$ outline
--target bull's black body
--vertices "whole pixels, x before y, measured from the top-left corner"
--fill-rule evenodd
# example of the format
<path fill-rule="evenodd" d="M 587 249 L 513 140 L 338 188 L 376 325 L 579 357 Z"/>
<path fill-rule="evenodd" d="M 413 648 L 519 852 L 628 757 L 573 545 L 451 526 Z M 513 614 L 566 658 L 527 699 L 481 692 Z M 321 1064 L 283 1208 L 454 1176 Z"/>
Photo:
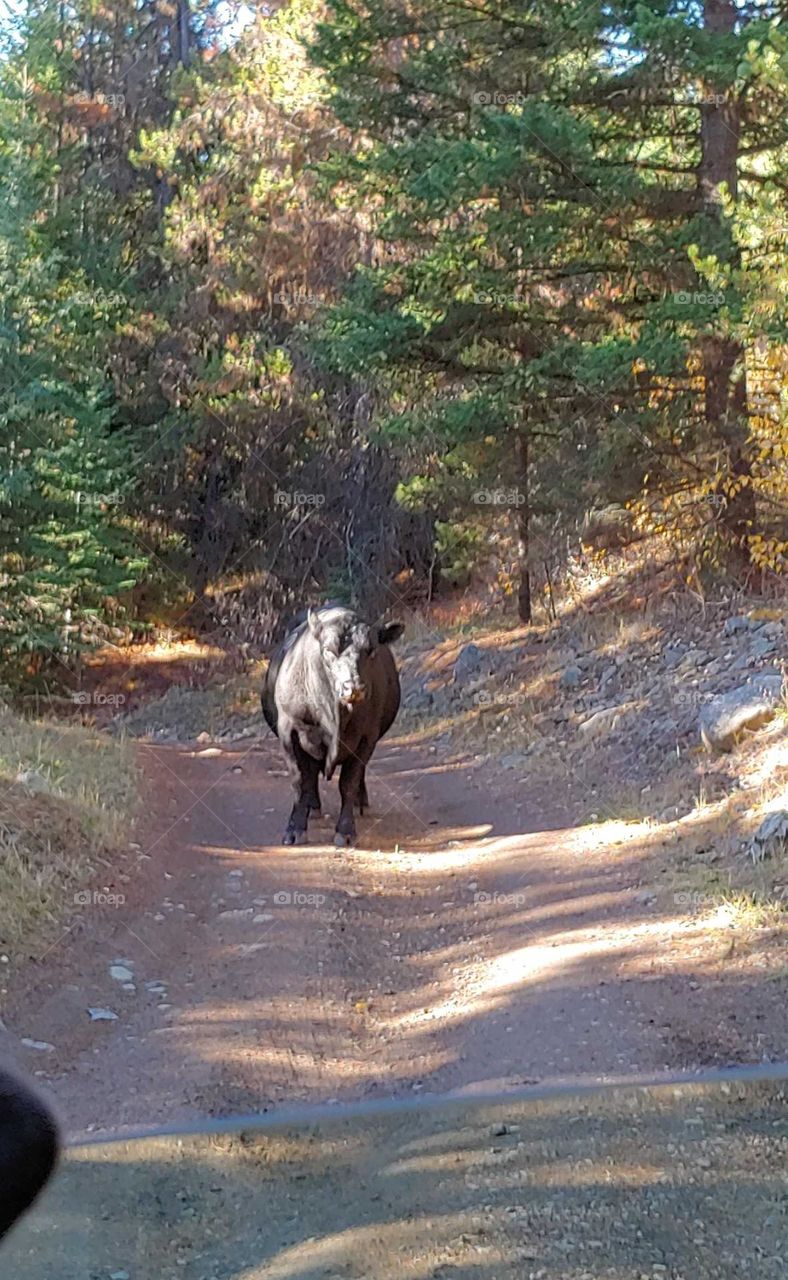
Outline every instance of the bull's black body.
<path fill-rule="evenodd" d="M 0 1238 L 4 1235 L 17 1219 L 32 1203 L 49 1178 L 57 1160 L 59 1145 L 57 1126 L 48 1106 L 33 1088 L 8 1069 L 0 1070 Z"/>
<path fill-rule="evenodd" d="M 263 713 L 270 728 L 280 738 L 297 797 L 283 838 L 286 844 L 301 843 L 306 837 L 309 811 L 320 811 L 318 782 L 321 771 L 329 780 L 339 765 L 342 806 L 336 829 L 336 845 L 346 845 L 355 838 L 354 803 L 358 803 L 362 814 L 368 803 L 364 771 L 379 738 L 391 727 L 400 705 L 399 677 L 388 645 L 403 632 L 400 624 L 378 627 L 367 625 L 350 609 L 331 604 L 311 613 L 291 631 L 273 656 L 267 672 L 261 696 Z"/>

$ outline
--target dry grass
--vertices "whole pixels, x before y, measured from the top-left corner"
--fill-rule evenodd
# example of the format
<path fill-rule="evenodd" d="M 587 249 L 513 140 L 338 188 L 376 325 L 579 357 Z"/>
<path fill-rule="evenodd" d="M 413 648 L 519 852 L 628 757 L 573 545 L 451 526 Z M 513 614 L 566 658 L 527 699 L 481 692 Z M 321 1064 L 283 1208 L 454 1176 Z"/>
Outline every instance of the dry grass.
<path fill-rule="evenodd" d="M 138 780 L 128 749 L 79 727 L 21 719 L 6 709 L 0 710 L 0 945 L 9 950 L 44 939 L 73 908 L 75 892 L 85 887 L 109 853 L 127 837 L 136 802 Z M 27 782 L 16 780 L 27 775 Z"/>

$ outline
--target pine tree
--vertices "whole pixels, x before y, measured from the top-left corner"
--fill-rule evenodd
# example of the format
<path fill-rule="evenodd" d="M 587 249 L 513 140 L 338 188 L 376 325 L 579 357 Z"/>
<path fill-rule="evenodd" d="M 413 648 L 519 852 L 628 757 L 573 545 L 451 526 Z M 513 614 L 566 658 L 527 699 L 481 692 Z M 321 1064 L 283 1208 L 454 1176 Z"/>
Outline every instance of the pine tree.
<path fill-rule="evenodd" d="M 433 433 L 450 465 L 498 464 L 506 453 L 524 494 L 518 521 L 523 557 L 520 614 L 529 617 L 527 554 L 528 470 L 538 502 L 557 466 L 575 475 L 580 451 L 584 489 L 608 498 L 631 499 L 644 482 L 688 498 L 729 550 L 746 559 L 757 533 L 744 358 L 771 283 L 750 261 L 778 251 L 783 231 L 773 222 L 753 254 L 737 230 L 752 202 L 769 197 L 785 207 L 778 162 L 786 144 L 784 39 L 768 5 L 752 5 L 731 23 L 732 6 L 538 4 L 365 6 L 339 1 L 321 32 L 315 55 L 334 85 L 334 108 L 363 140 L 352 159 L 326 174 L 338 193 L 368 211 L 380 242 L 380 261 L 360 277 L 322 333 L 331 357 L 346 371 L 374 373 L 408 411 L 393 418 L 389 429 Z M 770 341 L 784 333 L 784 305 L 771 311 Z"/>
<path fill-rule="evenodd" d="M 81 647 L 96 640 L 119 612 L 120 598 L 146 564 L 123 518 L 123 500 L 135 472 L 132 444 L 113 427 L 110 389 L 101 365 L 106 353 L 106 301 L 99 306 L 78 262 L 65 260 L 59 216 L 45 212 L 58 179 L 57 159 L 47 148 L 46 130 L 35 112 L 31 85 L 23 62 L 7 62 L 0 87 L 0 181 L 4 195 L 0 217 L 0 580 L 2 587 L 0 638 L 5 662 L 17 654 L 35 655 L 36 661 L 68 661 Z"/>

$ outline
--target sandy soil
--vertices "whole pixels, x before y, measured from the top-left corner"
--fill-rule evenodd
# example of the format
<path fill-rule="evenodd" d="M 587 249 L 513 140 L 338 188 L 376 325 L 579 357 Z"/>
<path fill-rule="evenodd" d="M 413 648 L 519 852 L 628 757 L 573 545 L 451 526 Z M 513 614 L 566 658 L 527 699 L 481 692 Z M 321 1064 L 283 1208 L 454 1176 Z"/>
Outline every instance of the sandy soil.
<path fill-rule="evenodd" d="M 249 748 L 139 747 L 147 782 L 145 813 L 130 853 L 133 870 L 113 886 L 126 900 L 119 906 L 88 904 L 74 927 L 11 984 L 5 1022 L 16 1047 L 24 1037 L 52 1047 L 16 1049 L 17 1057 L 51 1086 L 70 1134 L 117 1131 L 156 1123 L 270 1110 L 295 1103 L 511 1088 L 534 1082 L 605 1080 L 676 1069 L 787 1058 L 788 1036 L 777 985 L 730 958 L 734 948 L 729 931 L 676 905 L 671 893 L 647 893 L 655 850 L 622 829 L 567 828 L 559 793 L 516 792 L 510 776 L 489 762 L 443 759 L 440 746 L 395 739 L 380 746 L 368 775 L 373 812 L 360 822 L 357 849 L 333 849 L 333 819 L 312 820 L 309 846 L 287 849 L 279 843 L 291 800 L 276 741 L 267 738 Z M 339 794 L 324 786 L 326 810 L 336 816 Z M 90 1008 L 117 1015 L 115 1020 L 91 1021 Z"/>

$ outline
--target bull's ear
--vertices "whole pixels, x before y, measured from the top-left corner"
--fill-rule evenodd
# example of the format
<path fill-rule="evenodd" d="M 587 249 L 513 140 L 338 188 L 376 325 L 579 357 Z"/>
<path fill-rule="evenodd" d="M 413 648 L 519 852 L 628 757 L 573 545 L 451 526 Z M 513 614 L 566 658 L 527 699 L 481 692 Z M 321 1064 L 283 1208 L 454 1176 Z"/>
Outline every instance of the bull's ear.
<path fill-rule="evenodd" d="M 308 627 L 312 635 L 319 640 L 322 630 L 322 624 L 317 612 L 310 608 L 307 615 Z"/>
<path fill-rule="evenodd" d="M 404 625 L 399 623 L 392 623 L 378 628 L 378 641 L 382 644 L 388 644 L 392 643 L 400 638 L 404 632 Z"/>

